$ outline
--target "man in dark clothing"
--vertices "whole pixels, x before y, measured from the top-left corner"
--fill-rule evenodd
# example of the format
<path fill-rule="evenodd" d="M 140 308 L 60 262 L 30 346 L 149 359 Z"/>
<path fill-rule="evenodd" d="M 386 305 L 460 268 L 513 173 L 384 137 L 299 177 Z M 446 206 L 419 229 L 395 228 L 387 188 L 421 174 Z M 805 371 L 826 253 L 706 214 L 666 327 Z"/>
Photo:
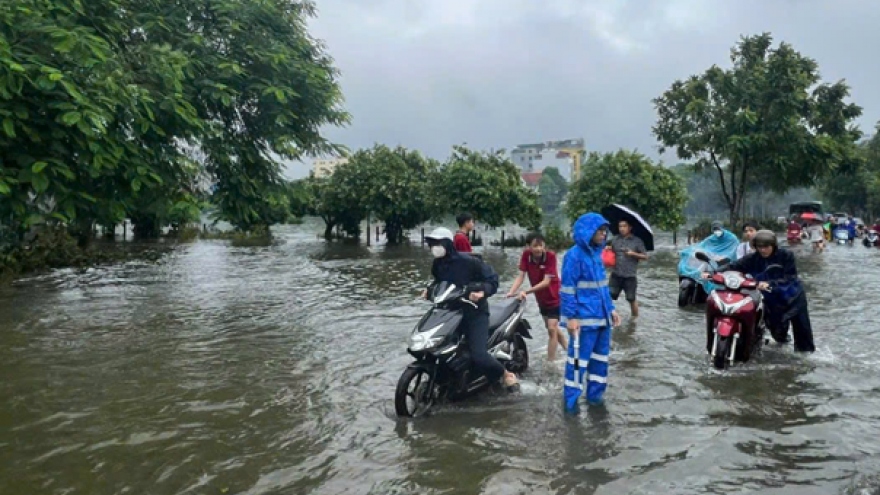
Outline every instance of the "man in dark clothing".
<path fill-rule="evenodd" d="M 488 342 L 489 310 L 487 299 L 496 293 L 499 285 L 499 278 L 491 266 L 474 256 L 457 252 L 453 246 L 453 236 L 450 230 L 445 228 L 438 228 L 425 237 L 434 258 L 432 266 L 433 285 L 442 282 L 448 282 L 460 287 L 467 287 L 469 300 L 477 304 L 477 309 L 465 305 L 463 323 L 463 332 L 468 342 L 472 360 L 477 372 L 484 374 L 491 384 L 504 377 L 504 386 L 511 388 L 517 385 L 516 375 L 505 370 L 502 364 L 487 351 Z M 431 293 L 430 288 L 425 293 L 425 298 Z"/>
<path fill-rule="evenodd" d="M 795 350 L 801 352 L 814 352 L 815 348 L 805 292 L 798 277 L 795 258 L 792 252 L 778 247 L 775 233 L 768 230 L 760 230 L 755 235 L 753 241 L 755 251 L 732 263 L 729 269 L 753 276 L 758 282 L 758 289 L 765 292 L 764 301 L 766 312 L 765 320 L 774 339 L 778 342 L 787 342 L 789 323 L 793 328 Z M 766 268 L 771 265 L 780 265 L 782 269 L 781 273 L 773 271 L 768 273 Z"/>
<path fill-rule="evenodd" d="M 456 218 L 459 228 L 454 237 L 453 244 L 456 251 L 466 253 L 472 252 L 473 250 L 470 240 L 470 233 L 474 230 L 475 224 L 472 214 L 467 213 L 461 213 Z"/>

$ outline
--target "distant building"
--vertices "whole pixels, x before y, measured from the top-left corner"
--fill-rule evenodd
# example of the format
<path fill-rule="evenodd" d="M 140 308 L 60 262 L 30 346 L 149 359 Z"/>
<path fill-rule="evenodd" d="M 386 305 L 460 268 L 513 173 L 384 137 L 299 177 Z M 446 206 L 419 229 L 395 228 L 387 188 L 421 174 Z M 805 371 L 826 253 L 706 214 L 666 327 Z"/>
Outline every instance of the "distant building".
<path fill-rule="evenodd" d="M 548 167 L 556 167 L 566 179 L 571 180 L 572 168 L 572 161 L 568 152 L 562 150 L 585 150 L 584 138 L 577 138 L 557 141 L 548 141 L 543 143 L 525 144 L 519 145 L 511 151 L 511 160 L 524 172 L 539 172 Z"/>
<path fill-rule="evenodd" d="M 348 158 L 342 157 L 343 158 L 338 158 L 316 159 L 313 163 L 313 168 L 312 168 L 314 176 L 318 178 L 328 177 L 333 174 L 333 173 L 337 167 L 348 162 Z"/>
<path fill-rule="evenodd" d="M 537 191 L 543 172 L 522 172 L 521 176 L 524 185 L 533 191 Z"/>

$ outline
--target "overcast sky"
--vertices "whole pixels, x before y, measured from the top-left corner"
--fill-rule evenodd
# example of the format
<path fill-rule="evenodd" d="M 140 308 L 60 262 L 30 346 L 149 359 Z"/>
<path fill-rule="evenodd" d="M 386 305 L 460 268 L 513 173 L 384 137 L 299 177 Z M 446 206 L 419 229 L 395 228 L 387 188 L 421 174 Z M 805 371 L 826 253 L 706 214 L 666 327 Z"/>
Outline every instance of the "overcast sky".
<path fill-rule="evenodd" d="M 777 42 L 783 40 L 818 61 L 824 81 L 848 80 L 854 101 L 865 109 L 859 123 L 867 133 L 880 118 L 880 64 L 876 63 L 880 44 L 880 2 L 869 0 L 336 0 L 317 0 L 318 18 L 310 21 L 312 35 L 324 41 L 342 73 L 341 83 L 353 121 L 347 128 L 327 129 L 327 137 L 354 150 L 377 142 L 414 148 L 438 159 L 446 159 L 453 144 L 464 143 L 477 148 L 510 148 L 520 143 L 583 137 L 590 151 L 609 151 L 632 147 L 668 162 L 677 161 L 671 152 L 659 156 L 651 129 L 656 117 L 651 100 L 668 88 L 673 81 L 700 72 L 715 64 L 729 67 L 729 50 L 741 36 L 770 30 Z M 306 176 L 309 165 L 295 164 L 289 167 L 290 177 Z"/>

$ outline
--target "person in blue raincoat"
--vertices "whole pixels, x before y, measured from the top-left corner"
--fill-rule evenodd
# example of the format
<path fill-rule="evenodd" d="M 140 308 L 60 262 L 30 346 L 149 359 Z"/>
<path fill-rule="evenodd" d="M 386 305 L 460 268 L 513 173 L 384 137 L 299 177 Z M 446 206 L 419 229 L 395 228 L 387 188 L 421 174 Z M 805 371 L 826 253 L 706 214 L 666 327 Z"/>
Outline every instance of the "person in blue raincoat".
<path fill-rule="evenodd" d="M 694 253 L 699 250 L 717 257 L 725 257 L 731 260 L 736 259 L 736 251 L 739 244 L 739 240 L 736 235 L 724 228 L 722 222 L 714 221 L 711 225 L 711 232 L 709 236 L 697 244 L 689 246 L 680 252 L 680 259 L 678 267 L 678 273 L 680 277 L 688 277 L 700 284 L 707 295 L 716 287 L 712 282 L 701 278 L 702 271 L 705 267 L 703 262 L 696 260 Z"/>
<path fill-rule="evenodd" d="M 567 409 L 575 409 L 578 400 L 586 388 L 587 402 L 594 405 L 602 403 L 607 381 L 612 327 L 620 325 L 620 318 L 611 299 L 601 255 L 606 243 L 608 221 L 598 213 L 588 213 L 581 216 L 574 224 L 573 237 L 575 244 L 565 255 L 562 268 L 560 296 L 561 302 L 561 318 L 571 334 L 565 377 L 564 395 Z"/>

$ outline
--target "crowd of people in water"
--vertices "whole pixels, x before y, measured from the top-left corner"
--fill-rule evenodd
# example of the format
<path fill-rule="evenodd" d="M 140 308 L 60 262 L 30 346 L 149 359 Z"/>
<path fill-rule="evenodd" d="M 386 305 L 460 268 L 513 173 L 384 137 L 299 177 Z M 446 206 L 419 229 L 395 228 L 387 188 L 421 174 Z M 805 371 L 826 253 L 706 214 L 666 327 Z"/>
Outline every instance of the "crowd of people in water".
<path fill-rule="evenodd" d="M 581 216 L 574 222 L 572 232 L 574 246 L 565 253 L 560 269 L 556 253 L 548 249 L 541 233 L 527 235 L 525 248 L 519 260 L 519 273 L 505 296 L 523 298 L 534 295 L 548 335 L 547 358 L 555 361 L 559 347 L 567 352 L 564 379 L 564 391 L 567 407 L 575 407 L 580 396 L 585 394 L 589 405 L 603 404 L 608 378 L 611 331 L 622 322 L 614 302 L 623 293 L 629 304 L 631 319 L 639 316 L 637 297 L 638 265 L 649 258 L 643 239 L 633 235 L 633 222 L 624 218 L 613 225 L 599 213 L 590 212 Z M 466 312 L 463 333 L 467 339 L 475 369 L 485 374 L 491 382 L 500 381 L 511 391 L 518 387 L 517 376 L 507 371 L 487 350 L 489 308 L 486 299 L 498 292 L 499 280 L 494 270 L 478 256 L 464 255 L 473 252 L 469 236 L 474 228 L 474 216 L 464 213 L 457 217 L 458 229 L 454 234 L 450 229 L 438 228 L 425 237 L 434 257 L 432 272 L 435 283 L 443 281 L 474 288 L 468 297 L 476 306 Z M 736 248 L 728 267 L 749 276 L 760 276 L 771 265 L 782 266 L 781 274 L 773 286 L 785 286 L 785 296 L 767 307 L 765 320 L 773 338 L 780 343 L 788 342 L 789 327 L 793 327 L 794 349 L 800 352 L 813 352 L 815 348 L 806 295 L 800 282 L 793 253 L 779 244 L 775 233 L 748 221 L 743 227 L 741 238 L 726 230 L 720 222 L 713 222 L 711 235 L 702 242 L 729 242 L 732 238 Z M 758 290 L 768 291 L 769 282 L 757 284 Z M 606 240 L 611 229 L 617 234 L 610 243 Z M 523 289 L 527 278 L 530 287 Z M 426 290 L 423 297 L 431 297 Z"/>

